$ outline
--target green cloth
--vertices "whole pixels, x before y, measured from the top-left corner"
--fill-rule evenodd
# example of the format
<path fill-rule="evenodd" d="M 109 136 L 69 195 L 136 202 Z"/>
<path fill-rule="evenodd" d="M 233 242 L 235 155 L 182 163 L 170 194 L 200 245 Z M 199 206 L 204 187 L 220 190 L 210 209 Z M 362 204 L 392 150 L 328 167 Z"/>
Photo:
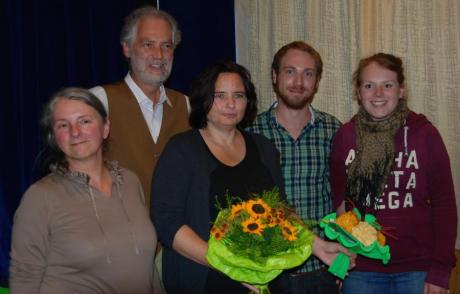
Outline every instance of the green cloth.
<path fill-rule="evenodd" d="M 374 259 L 382 260 L 382 264 L 387 264 L 391 258 L 389 245 L 382 246 L 375 240 L 373 244 L 366 246 L 359 241 L 353 236 L 337 224 L 335 223 L 336 213 L 332 213 L 325 216 L 321 222 L 320 225 L 324 230 L 327 237 L 332 240 L 337 240 L 342 245 L 347 248 L 352 252 L 358 254 Z M 349 258 L 345 258 L 348 256 L 342 254 L 338 256 L 329 269 L 329 272 L 343 279 L 345 276 L 349 263 Z M 376 217 L 370 214 L 366 214 L 364 220 L 366 222 L 379 229 L 380 227 L 376 221 Z M 361 219 L 360 213 L 355 210 L 356 215 L 357 214 L 359 219 Z"/>

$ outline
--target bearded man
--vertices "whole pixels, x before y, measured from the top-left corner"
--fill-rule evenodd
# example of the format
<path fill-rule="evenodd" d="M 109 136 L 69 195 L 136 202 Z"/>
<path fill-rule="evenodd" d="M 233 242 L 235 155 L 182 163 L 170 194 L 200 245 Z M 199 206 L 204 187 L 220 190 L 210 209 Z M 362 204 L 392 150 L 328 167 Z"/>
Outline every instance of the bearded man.
<path fill-rule="evenodd" d="M 332 115 L 320 111 L 312 107 L 311 103 L 317 91 L 323 68 L 321 57 L 313 47 L 301 41 L 296 41 L 283 46 L 275 55 L 272 64 L 272 84 L 278 100 L 271 106 L 269 110 L 260 114 L 249 130 L 266 136 L 276 145 L 281 155 L 281 163 L 287 200 L 296 210 L 297 214 L 305 221 L 318 221 L 327 214 L 332 212 L 331 188 L 329 181 L 329 161 L 333 136 L 342 123 Z M 325 265 L 315 257 L 311 257 L 303 265 L 281 276 L 276 284 L 280 289 L 273 289 L 275 293 L 339 293 L 338 284 L 335 278 L 327 272 Z M 323 235 L 316 226 L 311 229 L 318 235 Z"/>
<path fill-rule="evenodd" d="M 135 10 L 126 17 L 121 33 L 120 40 L 123 52 L 129 63 L 130 69 L 123 81 L 110 85 L 97 86 L 89 90 L 101 99 L 109 114 L 111 125 L 110 136 L 111 146 L 107 153 L 107 158 L 119 161 L 120 165 L 136 173 L 141 182 L 146 200 L 146 207 L 150 206 L 151 179 L 158 159 L 170 137 L 189 128 L 188 119 L 189 102 L 187 97 L 183 94 L 173 90 L 165 88 L 163 84 L 170 75 L 173 63 L 174 51 L 182 38 L 176 21 L 171 15 L 152 6 L 146 6 Z"/>

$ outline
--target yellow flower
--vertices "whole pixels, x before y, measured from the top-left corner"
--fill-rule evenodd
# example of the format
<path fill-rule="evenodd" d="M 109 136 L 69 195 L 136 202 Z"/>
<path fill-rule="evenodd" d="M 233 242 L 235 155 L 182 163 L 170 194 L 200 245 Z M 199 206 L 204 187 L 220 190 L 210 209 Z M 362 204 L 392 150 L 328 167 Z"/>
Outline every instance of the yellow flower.
<path fill-rule="evenodd" d="M 221 240 L 227 231 L 228 227 L 228 226 L 225 222 L 221 227 L 213 226 L 211 229 L 211 235 L 215 237 L 216 240 Z"/>
<path fill-rule="evenodd" d="M 274 212 L 276 212 L 276 216 L 278 219 L 283 221 L 285 218 L 285 214 L 283 210 L 282 209 L 278 209 Z"/>
<path fill-rule="evenodd" d="M 284 238 L 290 241 L 296 240 L 297 238 L 297 230 L 290 222 L 286 221 L 285 221 L 281 224 L 282 232 Z"/>
<path fill-rule="evenodd" d="M 265 225 L 260 221 L 262 220 L 258 219 L 250 217 L 251 218 L 249 218 L 242 222 L 243 231 L 246 232 L 252 233 L 261 236 L 265 227 Z"/>
<path fill-rule="evenodd" d="M 220 232 L 216 232 L 214 235 L 215 239 L 218 241 L 220 241 L 224 235 L 224 234 Z"/>
<path fill-rule="evenodd" d="M 222 235 L 219 229 L 215 226 L 214 225 L 211 229 L 211 235 L 215 237 L 217 239 L 215 240 L 220 240 L 222 237 Z"/>
<path fill-rule="evenodd" d="M 269 227 L 273 227 L 277 225 L 276 218 L 277 217 L 272 214 L 269 214 L 266 219 L 266 222 Z"/>
<path fill-rule="evenodd" d="M 280 227 L 285 220 L 284 216 L 284 212 L 280 209 L 271 209 L 271 211 L 269 215 L 267 215 L 266 220 L 266 222 L 269 227 L 273 227 L 277 225 L 280 225 Z"/>
<path fill-rule="evenodd" d="M 245 205 L 241 203 L 240 204 L 236 204 L 232 205 L 231 210 L 231 219 L 235 218 L 237 216 L 244 210 L 245 210 Z"/>
<path fill-rule="evenodd" d="M 247 211 L 249 212 L 250 216 L 256 218 L 260 217 L 265 218 L 267 217 L 271 210 L 270 206 L 261 199 L 256 199 L 258 200 L 251 200 L 247 201 L 246 206 Z"/>

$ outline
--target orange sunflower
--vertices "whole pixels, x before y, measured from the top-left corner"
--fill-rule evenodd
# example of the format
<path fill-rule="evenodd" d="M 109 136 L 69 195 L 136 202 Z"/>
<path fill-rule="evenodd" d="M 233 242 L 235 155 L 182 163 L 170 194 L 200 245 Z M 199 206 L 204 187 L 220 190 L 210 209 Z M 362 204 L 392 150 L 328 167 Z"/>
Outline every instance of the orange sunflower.
<path fill-rule="evenodd" d="M 297 239 L 297 230 L 290 222 L 286 221 L 284 221 L 281 225 L 283 237 L 287 240 L 292 241 Z"/>
<path fill-rule="evenodd" d="M 265 227 L 265 225 L 260 221 L 262 220 L 255 218 L 251 217 L 242 222 L 243 231 L 246 232 L 255 234 L 261 236 Z"/>
<path fill-rule="evenodd" d="M 284 220 L 285 218 L 285 213 L 283 209 L 278 209 L 274 212 L 276 212 L 276 217 L 281 220 Z"/>
<path fill-rule="evenodd" d="M 221 240 L 222 238 L 225 234 L 225 230 L 221 229 L 217 228 L 219 227 L 213 226 L 211 229 L 211 231 L 212 237 L 213 235 L 216 240 Z"/>
<path fill-rule="evenodd" d="M 280 209 L 271 209 L 271 210 L 270 214 L 266 217 L 267 224 L 269 227 L 273 227 L 277 225 L 281 225 L 285 220 L 284 216 L 284 212 Z"/>
<path fill-rule="evenodd" d="M 231 210 L 231 217 L 232 219 L 238 216 L 241 212 L 245 210 L 245 206 L 244 203 L 239 203 L 241 204 L 236 204 L 232 205 Z"/>
<path fill-rule="evenodd" d="M 269 214 L 271 210 L 271 208 L 266 202 L 261 199 L 256 199 L 258 200 L 251 200 L 247 201 L 246 205 L 246 209 L 249 213 L 251 217 L 256 218 L 266 218 Z"/>
<path fill-rule="evenodd" d="M 225 234 L 220 233 L 222 232 L 217 231 L 214 235 L 214 238 L 218 241 L 220 241 L 224 235 Z"/>
<path fill-rule="evenodd" d="M 277 225 L 276 220 L 276 215 L 275 217 L 272 213 L 268 215 L 266 219 L 266 223 L 268 227 L 273 227 Z"/>

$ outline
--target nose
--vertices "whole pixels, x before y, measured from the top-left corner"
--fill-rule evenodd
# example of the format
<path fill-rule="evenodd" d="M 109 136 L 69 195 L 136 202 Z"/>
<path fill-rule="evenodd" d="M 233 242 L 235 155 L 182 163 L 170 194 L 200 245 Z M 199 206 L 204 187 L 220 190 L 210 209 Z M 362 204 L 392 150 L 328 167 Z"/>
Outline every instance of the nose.
<path fill-rule="evenodd" d="M 74 124 L 70 125 L 70 132 L 71 136 L 76 137 L 78 137 L 80 133 L 80 129 L 78 125 L 77 124 Z"/>
<path fill-rule="evenodd" d="M 376 87 L 376 91 L 375 93 L 377 97 L 378 97 L 382 96 L 383 90 L 382 86 L 378 86 Z"/>
<path fill-rule="evenodd" d="M 294 77 L 294 85 L 299 86 L 301 86 L 303 84 L 303 80 L 301 75 L 300 74 L 296 74 Z"/>
<path fill-rule="evenodd" d="M 152 55 L 154 55 L 152 56 L 159 59 L 163 58 L 163 48 L 162 50 L 161 46 L 152 46 L 151 50 L 150 50 Z"/>
<path fill-rule="evenodd" d="M 235 98 L 230 96 L 231 97 L 227 97 L 226 101 L 228 102 L 226 103 L 229 108 L 234 108 L 235 106 Z"/>

